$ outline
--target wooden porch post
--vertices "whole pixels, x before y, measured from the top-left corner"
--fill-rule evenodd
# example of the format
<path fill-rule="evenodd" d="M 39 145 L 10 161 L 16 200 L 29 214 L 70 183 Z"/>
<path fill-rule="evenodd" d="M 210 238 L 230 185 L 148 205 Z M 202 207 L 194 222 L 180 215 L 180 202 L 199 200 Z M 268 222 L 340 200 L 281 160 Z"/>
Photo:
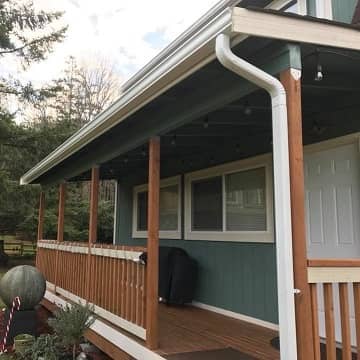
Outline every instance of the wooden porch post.
<path fill-rule="evenodd" d="M 44 216 L 45 206 L 45 194 L 42 190 L 40 193 L 39 200 L 39 204 L 38 221 L 37 238 L 37 242 L 38 242 L 43 239 Z M 36 267 L 40 268 L 39 267 L 39 261 L 40 261 L 39 257 L 39 253 L 37 250 L 36 257 Z"/>
<path fill-rule="evenodd" d="M 155 349 L 158 347 L 158 270 L 159 248 L 159 202 L 160 180 L 160 137 L 154 137 L 150 139 L 149 146 L 149 168 L 148 191 L 148 227 L 147 250 L 147 271 L 146 285 L 147 289 L 146 306 L 146 343 L 148 348 Z"/>
<path fill-rule="evenodd" d="M 97 229 L 98 207 L 99 185 L 99 167 L 92 167 L 91 174 L 91 179 L 90 202 L 90 208 L 89 231 L 89 243 L 91 244 L 96 243 L 97 239 Z"/>
<path fill-rule="evenodd" d="M 43 233 L 44 219 L 45 201 L 45 195 L 43 191 L 41 191 L 40 194 L 39 205 L 38 222 L 37 241 L 39 241 L 43 239 Z"/>
<path fill-rule="evenodd" d="M 86 277 L 86 299 L 90 302 L 91 286 L 91 245 L 97 242 L 97 228 L 98 208 L 99 186 L 99 166 L 94 166 L 91 170 L 90 202 L 89 226 L 88 247 L 88 252 L 87 261 L 86 268 L 87 266 Z"/>
<path fill-rule="evenodd" d="M 57 241 L 59 242 L 63 242 L 64 238 L 64 221 L 65 205 L 66 187 L 66 183 L 61 183 L 59 187 L 59 195 L 58 216 L 58 220 L 57 237 Z"/>
<path fill-rule="evenodd" d="M 310 287 L 308 283 L 307 268 L 307 260 L 305 212 L 304 206 L 305 202 L 304 187 L 302 125 L 301 86 L 300 74 L 297 70 L 289 69 L 284 71 L 280 75 L 280 79 L 286 91 L 287 98 L 288 120 L 290 177 L 292 230 L 294 279 L 295 288 L 300 290 L 300 293 L 295 295 L 296 330 L 297 330 L 297 351 L 299 360 L 314 360 L 313 345 L 312 316 L 311 306 Z"/>
<path fill-rule="evenodd" d="M 64 221 L 65 207 L 66 187 L 66 183 L 64 182 L 59 185 L 59 190 L 58 211 L 58 216 L 57 237 L 57 242 L 63 242 L 64 240 Z M 57 248 L 56 252 L 55 269 L 55 279 L 54 283 L 55 287 L 55 292 L 58 281 L 59 273 L 59 251 Z"/>

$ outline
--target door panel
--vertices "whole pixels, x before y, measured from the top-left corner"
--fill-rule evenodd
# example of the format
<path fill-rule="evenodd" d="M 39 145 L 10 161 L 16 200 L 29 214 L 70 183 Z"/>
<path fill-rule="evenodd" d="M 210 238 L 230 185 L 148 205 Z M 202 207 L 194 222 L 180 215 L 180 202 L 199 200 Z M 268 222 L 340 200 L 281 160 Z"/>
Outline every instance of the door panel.
<path fill-rule="evenodd" d="M 359 225 L 360 204 L 359 199 L 359 154 L 357 144 L 351 144 L 333 149 L 305 155 L 304 163 L 305 169 L 305 205 L 306 209 L 308 250 L 309 258 L 347 258 L 360 256 Z"/>
<path fill-rule="evenodd" d="M 359 224 L 360 204 L 359 194 L 360 176 L 360 162 L 358 144 L 356 143 L 305 155 L 304 160 L 305 192 L 305 202 L 307 229 L 308 258 L 355 258 L 360 256 Z M 338 288 L 336 284 L 333 289 L 334 295 L 336 341 L 341 341 L 341 330 Z M 324 307 L 322 286 L 318 285 L 319 313 L 320 336 L 325 337 Z M 356 341 L 353 296 L 351 287 L 349 287 L 351 334 L 351 341 L 354 346 Z"/>

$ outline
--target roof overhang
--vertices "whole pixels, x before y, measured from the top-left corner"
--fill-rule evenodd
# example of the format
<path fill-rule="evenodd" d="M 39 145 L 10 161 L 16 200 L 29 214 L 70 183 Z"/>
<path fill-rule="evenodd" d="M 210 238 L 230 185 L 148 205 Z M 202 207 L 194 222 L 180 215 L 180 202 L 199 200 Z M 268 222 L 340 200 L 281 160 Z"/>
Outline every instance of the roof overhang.
<path fill-rule="evenodd" d="M 25 185 L 35 182 L 39 177 L 101 135 L 144 106 L 158 96 L 211 61 L 215 58 L 214 48 L 215 38 L 219 33 L 231 31 L 231 13 L 230 8 L 240 1 L 238 0 L 228 0 L 220 3 L 203 16 L 198 22 L 171 44 L 131 79 L 122 86 L 122 96 L 108 108 L 74 134 L 40 162 L 21 177 L 20 184 Z"/>
<path fill-rule="evenodd" d="M 305 43 L 356 50 L 360 50 L 360 32 L 354 28 L 312 18 L 265 11 L 232 7 L 240 1 L 234 0 L 228 0 L 220 3 L 209 12 L 194 26 L 187 31 L 159 55 L 123 86 L 121 98 L 73 135 L 34 167 L 21 177 L 20 181 L 21 185 L 33 183 L 40 177 L 97 138 L 163 93 L 208 63 L 215 59 L 214 44 L 216 36 L 224 31 L 231 34 L 234 45 L 249 36 L 254 36 L 278 39 L 291 42 Z"/>

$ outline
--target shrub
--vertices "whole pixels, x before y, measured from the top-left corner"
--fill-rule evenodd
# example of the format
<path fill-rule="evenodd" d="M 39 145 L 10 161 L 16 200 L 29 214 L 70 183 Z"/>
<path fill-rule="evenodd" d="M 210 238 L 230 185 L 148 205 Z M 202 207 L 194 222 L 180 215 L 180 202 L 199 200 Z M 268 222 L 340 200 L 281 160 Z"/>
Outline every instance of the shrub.
<path fill-rule="evenodd" d="M 67 349 L 72 350 L 73 358 L 74 360 L 76 356 L 76 350 L 82 339 L 86 330 L 94 323 L 95 319 L 93 315 L 93 308 L 88 305 L 74 304 L 71 306 L 67 305 L 63 308 L 55 312 L 55 317 L 48 320 L 49 325 L 51 326 L 59 342 L 59 345 Z"/>
<path fill-rule="evenodd" d="M 37 360 L 41 358 L 48 360 L 58 360 L 60 356 L 60 353 L 58 344 L 58 340 L 57 336 L 47 334 L 43 334 L 38 337 L 33 344 L 29 350 L 23 355 L 22 359 L 33 360 Z"/>

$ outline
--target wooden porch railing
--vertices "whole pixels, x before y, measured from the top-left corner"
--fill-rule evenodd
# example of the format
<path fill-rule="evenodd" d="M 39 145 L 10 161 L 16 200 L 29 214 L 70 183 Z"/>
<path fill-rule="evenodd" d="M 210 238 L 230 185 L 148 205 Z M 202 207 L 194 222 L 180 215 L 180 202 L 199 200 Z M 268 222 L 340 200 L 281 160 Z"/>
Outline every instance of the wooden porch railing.
<path fill-rule="evenodd" d="M 40 240 L 38 244 L 38 249 L 36 265 L 46 278 L 49 289 L 70 300 L 83 303 L 87 302 L 94 305 L 94 312 L 103 318 L 143 339 L 146 339 L 145 321 L 146 317 L 145 301 L 146 297 L 146 267 L 139 262 L 139 255 L 146 249 L 141 247 L 130 247 L 94 244 L 90 246 L 86 243 L 75 243 Z M 86 264 L 89 260 L 89 248 L 90 250 L 90 272 Z M 56 257 L 58 261 L 58 269 L 56 270 Z"/>
<path fill-rule="evenodd" d="M 311 289 L 312 315 L 312 319 L 314 338 L 314 348 L 315 360 L 321 360 L 320 349 L 320 345 L 321 339 L 324 339 L 326 344 L 326 360 L 336 360 L 336 346 L 340 347 L 343 360 L 352 360 L 352 351 L 356 352 L 358 360 L 360 359 L 360 259 L 314 259 L 308 261 L 308 279 Z M 337 335 L 336 330 L 341 327 L 341 333 Z"/>

